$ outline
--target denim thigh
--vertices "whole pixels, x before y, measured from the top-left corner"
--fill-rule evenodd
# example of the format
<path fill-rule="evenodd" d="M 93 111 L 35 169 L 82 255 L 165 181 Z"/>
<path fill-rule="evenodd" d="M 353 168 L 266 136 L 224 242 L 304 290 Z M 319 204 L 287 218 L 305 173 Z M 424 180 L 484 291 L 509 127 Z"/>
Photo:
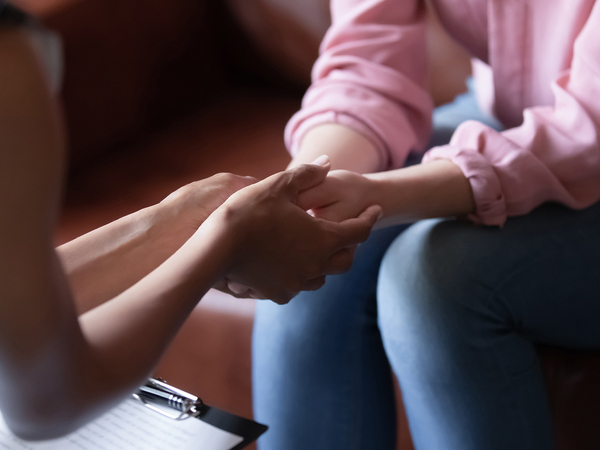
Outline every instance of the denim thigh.
<path fill-rule="evenodd" d="M 558 205 L 546 205 L 523 217 L 510 219 L 502 229 L 482 227 L 453 220 L 420 221 L 403 233 L 388 250 L 380 271 L 379 296 L 379 321 L 387 354 L 401 383 L 413 438 L 419 449 L 553 449 L 550 415 L 534 342 L 573 348 L 600 349 L 600 203 L 583 211 L 573 211 Z"/>
<path fill-rule="evenodd" d="M 395 447 L 395 410 L 391 370 L 383 349 L 377 323 L 376 287 L 379 264 L 388 246 L 405 227 L 401 226 L 373 232 L 370 238 L 358 247 L 352 268 L 347 274 L 329 277 L 324 287 L 317 291 L 301 293 L 288 304 L 281 306 L 266 302 L 259 302 L 256 313 L 253 341 L 253 376 L 255 417 L 271 427 L 259 441 L 259 449 L 314 450 L 357 449 L 390 450 Z"/>

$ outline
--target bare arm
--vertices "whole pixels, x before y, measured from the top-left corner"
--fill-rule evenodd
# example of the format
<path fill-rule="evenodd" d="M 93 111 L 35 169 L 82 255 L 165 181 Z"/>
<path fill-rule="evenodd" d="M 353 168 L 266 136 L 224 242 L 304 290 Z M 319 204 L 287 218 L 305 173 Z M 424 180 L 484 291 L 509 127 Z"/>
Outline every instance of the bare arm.
<path fill-rule="evenodd" d="M 464 216 L 474 211 L 475 205 L 470 184 L 459 167 L 447 160 L 438 160 L 431 162 L 386 172 L 365 175 L 366 179 L 370 181 L 373 198 L 378 200 L 384 211 L 378 227 L 399 223 L 407 223 L 422 219 L 440 217 Z"/>
<path fill-rule="evenodd" d="M 288 167 L 294 167 L 300 164 L 312 162 L 321 155 L 327 155 L 331 161 L 332 169 L 343 169 L 361 173 L 368 173 L 376 170 L 379 160 L 375 147 L 369 140 L 359 133 L 345 126 L 331 123 L 327 123 L 313 127 L 307 131 L 301 142 L 298 152 Z"/>
<path fill-rule="evenodd" d="M 160 203 L 141 210 L 110 223 L 61 246 L 57 250 L 66 273 L 80 314 L 97 306 L 127 289 L 160 265 L 188 240 L 208 216 L 234 192 L 256 181 L 250 177 L 242 177 L 231 174 L 218 174 L 212 177 L 192 183 L 181 188 L 170 195 Z"/>
<path fill-rule="evenodd" d="M 460 216 L 473 212 L 475 205 L 470 184 L 458 166 L 447 160 L 440 160 L 405 168 L 377 173 L 368 173 L 377 165 L 377 156 L 373 145 L 359 133 L 349 128 L 334 124 L 324 124 L 310 129 L 302 140 L 299 153 L 289 166 L 293 166 L 321 154 L 326 154 L 331 157 L 333 169 L 345 169 L 332 171 L 326 182 L 300 196 L 299 203 L 303 208 L 314 208 L 318 216 L 332 220 L 341 220 L 353 217 L 368 205 L 377 204 L 383 208 L 383 216 L 376 227 L 380 227 L 398 223 L 406 223 L 425 218 L 455 216 Z"/>
<path fill-rule="evenodd" d="M 0 223 L 0 404 L 6 420 L 14 431 L 25 437 L 36 437 L 62 434 L 97 414 L 136 386 L 149 372 L 172 335 L 202 295 L 216 280 L 217 273 L 207 261 L 215 258 L 208 249 L 199 248 L 198 256 L 192 262 L 180 255 L 168 265 L 169 281 L 152 287 L 150 296 L 139 288 L 127 292 L 117 301 L 119 313 L 113 312 L 109 321 L 103 309 L 88 315 L 79 323 L 67 279 L 53 247 L 53 234 L 59 208 L 63 168 L 64 144 L 58 111 L 26 31 L 5 29 L 0 32 L 0 134 L 3 148 L 0 154 L 0 208 L 7 218 Z M 199 268 L 192 282 L 177 275 Z M 121 322 L 116 318 L 127 318 L 127 324 Z M 33 405 L 46 404 L 43 409 Z M 151 328 L 153 333 L 141 333 Z M 108 332 L 99 332 L 104 326 Z"/>
<path fill-rule="evenodd" d="M 338 225 L 311 217 L 293 203 L 300 191 L 323 182 L 329 168 L 304 165 L 293 172 L 279 174 L 235 194 L 207 219 L 182 220 L 185 231 L 165 239 L 163 218 L 169 219 L 175 205 L 188 205 L 184 190 L 157 205 L 105 228 L 59 250 L 76 288 L 74 294 L 100 305 L 78 318 L 67 275 L 53 246 L 53 235 L 59 208 L 64 151 L 60 119 L 26 31 L 2 30 L 0 34 L 0 127 L 2 150 L 0 154 L 0 208 L 6 216 L 0 223 L 0 408 L 10 428 L 22 437 L 37 439 L 65 434 L 106 410 L 136 388 L 148 375 L 175 332 L 206 291 L 225 275 L 249 284 L 256 291 L 284 303 L 299 289 L 312 287 L 311 280 L 345 268 L 332 256 L 345 247 L 365 239 L 380 209 L 372 208 L 359 217 Z M 85 289 L 95 269 L 107 281 L 111 263 L 126 271 L 126 265 L 145 256 L 153 260 L 119 278 L 116 284 L 96 295 L 96 288 Z M 144 243 L 163 243 L 156 256 L 142 247 Z M 289 258 L 289 247 L 297 250 L 296 258 Z"/>

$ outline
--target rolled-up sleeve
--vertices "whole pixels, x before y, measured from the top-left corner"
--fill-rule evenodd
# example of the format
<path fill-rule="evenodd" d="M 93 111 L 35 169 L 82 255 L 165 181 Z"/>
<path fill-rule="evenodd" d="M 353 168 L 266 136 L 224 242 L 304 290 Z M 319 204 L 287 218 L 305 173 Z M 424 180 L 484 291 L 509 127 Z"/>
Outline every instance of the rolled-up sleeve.
<path fill-rule="evenodd" d="M 380 157 L 379 170 L 402 167 L 409 152 L 422 150 L 427 142 L 431 127 L 432 102 L 426 88 L 427 73 L 426 42 L 424 12 L 421 2 L 414 0 L 331 0 L 332 24 L 321 46 L 320 55 L 313 69 L 312 83 L 303 100 L 302 109 L 292 117 L 285 131 L 286 145 L 294 156 L 305 132 L 316 125 L 323 123 L 337 123 L 351 128 L 362 134 L 373 143 Z"/>
<path fill-rule="evenodd" d="M 582 31 L 576 40 L 571 68 L 556 78 L 552 85 L 555 101 L 553 106 L 535 107 L 525 109 L 523 125 L 500 133 L 476 122 L 465 122 L 455 132 L 449 145 L 432 149 L 425 156 L 424 161 L 436 159 L 450 159 L 459 166 L 470 181 L 477 207 L 476 211 L 471 217 L 474 221 L 488 225 L 502 225 L 508 216 L 524 215 L 545 202 L 558 202 L 574 209 L 580 209 L 590 206 L 600 200 L 600 149 L 599 145 L 600 117 L 600 3 L 596 3 Z"/>

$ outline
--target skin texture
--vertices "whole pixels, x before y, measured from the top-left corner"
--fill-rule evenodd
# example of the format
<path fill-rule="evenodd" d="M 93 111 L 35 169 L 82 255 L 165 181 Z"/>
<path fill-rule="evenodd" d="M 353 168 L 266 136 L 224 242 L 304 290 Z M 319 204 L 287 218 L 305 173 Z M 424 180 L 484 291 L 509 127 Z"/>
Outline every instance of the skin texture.
<path fill-rule="evenodd" d="M 366 205 L 378 204 L 383 208 L 383 215 L 377 227 L 435 217 L 460 216 L 474 212 L 475 206 L 470 184 L 457 165 L 447 160 L 440 160 L 400 169 L 377 173 L 367 173 L 375 169 L 378 159 L 374 146 L 360 134 L 347 127 L 331 124 L 323 124 L 310 129 L 302 141 L 299 151 L 289 167 L 294 167 L 312 158 L 315 153 L 326 154 L 330 157 L 333 170 L 329 174 L 325 182 L 299 195 L 298 203 L 301 207 L 312 210 L 315 216 L 338 221 L 351 217 L 357 211 L 362 211 Z"/>
<path fill-rule="evenodd" d="M 255 178 L 223 173 L 184 186 L 171 194 L 160 203 L 124 217 L 61 246 L 57 250 L 64 268 L 69 275 L 71 289 L 77 301 L 78 314 L 84 313 L 120 293 L 156 268 L 188 240 L 209 215 L 234 192 L 255 182 Z M 110 239 L 103 238 L 110 235 Z"/>
<path fill-rule="evenodd" d="M 249 286 L 251 296 L 255 298 L 267 298 L 281 304 L 286 303 L 301 290 L 316 290 L 324 284 L 326 275 L 337 274 L 349 270 L 352 260 L 354 246 L 367 239 L 370 229 L 363 223 L 377 220 L 381 211 L 379 206 L 368 206 L 357 214 L 338 223 L 312 217 L 297 205 L 297 198 L 304 191 L 317 186 L 326 179 L 329 168 L 328 162 L 325 166 L 308 165 L 298 166 L 303 170 L 297 173 L 297 167 L 286 173 L 272 176 L 232 195 L 205 223 L 216 227 L 215 221 L 227 223 L 241 230 L 232 243 L 236 248 L 235 255 L 236 266 L 228 272 L 227 279 L 239 285 Z M 246 197 L 254 197 L 254 202 L 247 201 Z"/>
<path fill-rule="evenodd" d="M 358 217 L 337 224 L 311 217 L 295 203 L 300 193 L 324 181 L 331 166 L 324 160 L 323 165 L 303 165 L 260 182 L 244 177 L 220 175 L 185 186 L 160 203 L 123 218 L 54 250 L 53 237 L 60 206 L 65 148 L 60 114 L 26 30 L 4 29 L 0 31 L 0 125 L 0 210 L 5 211 L 0 226 L 0 408 L 9 427 L 24 439 L 40 439 L 63 435 L 88 422 L 130 394 L 149 374 L 176 331 L 208 289 L 229 279 L 246 283 L 253 294 L 285 303 L 301 289 L 317 287 L 327 273 L 336 273 L 347 268 L 346 249 L 365 239 L 380 213 L 380 207 L 370 207 Z"/>

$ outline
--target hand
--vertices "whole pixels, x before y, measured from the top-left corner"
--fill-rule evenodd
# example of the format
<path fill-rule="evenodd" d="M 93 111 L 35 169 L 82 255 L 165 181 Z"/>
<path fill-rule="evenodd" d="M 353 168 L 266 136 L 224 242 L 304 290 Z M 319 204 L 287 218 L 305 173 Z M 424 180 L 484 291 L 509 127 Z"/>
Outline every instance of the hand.
<path fill-rule="evenodd" d="M 297 203 L 302 209 L 309 210 L 316 217 L 336 222 L 340 222 L 358 215 L 369 205 L 376 204 L 374 192 L 374 185 L 372 180 L 354 172 L 343 170 L 330 171 L 324 182 L 300 193 L 298 197 Z"/>
<path fill-rule="evenodd" d="M 326 275 L 347 271 L 351 266 L 355 245 L 366 240 L 381 211 L 378 206 L 371 206 L 353 218 L 337 223 L 313 217 L 295 203 L 300 193 L 325 181 L 329 166 L 303 165 L 291 170 L 273 175 L 265 180 L 243 189 L 232 195 L 205 223 L 198 232 L 204 234 L 201 239 L 220 239 L 225 251 L 230 253 L 230 262 L 225 272 L 226 279 L 236 285 L 249 286 L 251 296 L 258 298 L 268 298 L 280 304 L 286 303 L 301 290 L 316 290 L 324 284 Z M 227 291 L 223 282 L 218 285 Z"/>
<path fill-rule="evenodd" d="M 191 236 L 207 218 L 235 192 L 256 182 L 256 178 L 240 176 L 229 173 L 219 173 L 211 177 L 190 183 L 173 192 L 160 203 L 161 209 L 167 210 L 172 217 L 177 219 L 183 226 Z"/>
<path fill-rule="evenodd" d="M 128 215 L 80 237 L 62 246 L 58 249 L 62 264 L 69 278 L 71 288 L 76 299 L 79 312 L 82 313 L 112 298 L 132 286 L 159 266 L 181 247 L 197 230 L 204 220 L 234 192 L 257 181 L 249 177 L 242 177 L 230 174 L 219 174 L 212 177 L 189 184 L 179 189 L 157 204 Z"/>

